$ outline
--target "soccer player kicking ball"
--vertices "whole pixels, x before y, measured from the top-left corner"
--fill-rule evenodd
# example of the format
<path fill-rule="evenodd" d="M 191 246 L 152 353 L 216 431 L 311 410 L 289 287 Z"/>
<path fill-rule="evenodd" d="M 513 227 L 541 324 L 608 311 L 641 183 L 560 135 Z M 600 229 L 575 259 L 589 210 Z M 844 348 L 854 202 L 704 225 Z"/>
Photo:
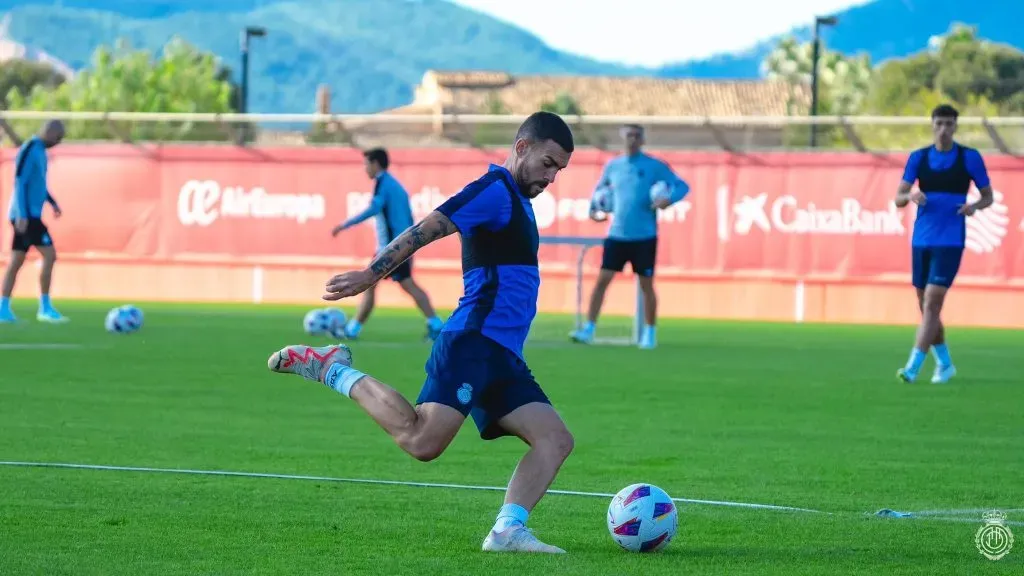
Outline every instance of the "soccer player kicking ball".
<path fill-rule="evenodd" d="M 912 202 L 918 206 L 912 240 L 912 282 L 915 287 L 922 318 L 907 364 L 897 372 L 899 379 L 909 383 L 915 381 L 930 347 L 937 361 L 932 383 L 946 383 L 957 373 L 945 341 L 945 330 L 940 317 L 946 295 L 958 272 L 965 244 L 967 217 L 990 206 L 993 200 L 993 193 L 983 159 L 979 152 L 956 143 L 953 139 L 957 126 L 958 111 L 950 105 L 940 105 L 932 111 L 932 126 L 935 139 L 934 145 L 914 151 L 909 157 L 895 199 L 896 207 L 903 208 Z M 979 190 L 980 200 L 968 205 L 966 199 L 972 180 Z M 911 191 L 915 180 L 919 185 L 919 190 Z"/>
<path fill-rule="evenodd" d="M 375 181 L 372 201 L 366 210 L 332 229 L 332 236 L 336 236 L 342 232 L 376 215 L 377 234 L 379 250 L 383 250 L 399 232 L 409 228 L 413 223 L 412 209 L 408 194 L 402 185 L 388 170 L 390 163 L 386 149 L 377 148 L 364 152 L 364 163 L 367 175 Z M 387 276 L 399 285 L 414 301 L 427 320 L 427 338 L 434 341 L 440 333 L 443 323 L 437 316 L 428 295 L 412 278 L 412 260 L 410 257 Z M 344 328 L 345 336 L 350 339 L 356 339 L 375 306 L 375 287 L 371 286 L 365 292 L 356 315 Z"/>
<path fill-rule="evenodd" d="M 596 323 L 602 307 L 607 289 L 616 274 L 623 271 L 627 261 L 638 278 L 644 305 L 644 327 L 640 336 L 639 348 L 652 349 L 656 347 L 655 329 L 657 298 L 653 283 L 657 248 L 657 210 L 666 208 L 684 198 L 689 191 L 689 186 L 675 174 L 669 165 L 640 151 L 644 141 L 643 127 L 627 124 L 622 130 L 627 152 L 607 162 L 596 189 L 611 190 L 613 220 L 603 247 L 601 270 L 591 296 L 587 320 L 584 326 L 569 336 L 574 342 L 588 344 L 593 341 Z M 667 196 L 651 200 L 651 187 L 658 182 L 663 182 L 670 188 Z M 600 223 L 607 217 L 601 214 L 592 202 L 590 218 Z"/>
<path fill-rule="evenodd" d="M 389 243 L 365 270 L 345 273 L 328 280 L 324 300 L 339 300 L 364 292 L 389 275 L 420 248 L 458 231 L 462 239 L 464 295 L 435 342 L 426 366 L 426 380 L 414 407 L 394 389 L 354 368 L 350 349 L 343 344 L 316 348 L 302 345 L 289 346 L 273 354 L 267 362 L 273 372 L 297 374 L 323 384 L 354 401 L 385 429 L 402 449 L 419 461 L 431 461 L 441 455 L 456 435 L 467 416 L 471 414 L 483 439 L 488 440 L 510 435 L 519 437 L 530 447 L 513 474 L 493 528 L 482 543 L 484 551 L 562 553 L 562 549 L 540 542 L 526 527 L 527 517 L 546 491 L 573 448 L 573 438 L 523 360 L 523 346 L 534 317 L 540 282 L 538 263 L 539 234 L 531 203 L 568 163 L 574 148 L 572 132 L 559 116 L 540 111 L 528 117 L 519 128 L 510 155 L 502 166 L 491 165 L 488 172 Z"/>

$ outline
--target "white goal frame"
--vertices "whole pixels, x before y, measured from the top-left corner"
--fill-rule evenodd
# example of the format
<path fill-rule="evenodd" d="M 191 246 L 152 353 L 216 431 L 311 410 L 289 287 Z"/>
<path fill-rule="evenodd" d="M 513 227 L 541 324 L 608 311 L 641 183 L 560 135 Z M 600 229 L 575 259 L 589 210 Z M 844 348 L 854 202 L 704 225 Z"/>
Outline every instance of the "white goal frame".
<path fill-rule="evenodd" d="M 582 329 L 584 322 L 584 304 L 583 300 L 584 284 L 584 266 L 586 254 L 591 248 L 603 246 L 605 239 L 601 237 L 567 236 L 540 236 L 540 245 L 552 245 L 575 246 L 579 248 L 579 253 L 576 266 L 576 330 Z M 595 337 L 594 343 L 601 344 L 634 345 L 639 344 L 644 318 L 644 306 L 642 292 L 638 276 L 635 282 L 635 304 L 631 335 L 628 339 Z"/>

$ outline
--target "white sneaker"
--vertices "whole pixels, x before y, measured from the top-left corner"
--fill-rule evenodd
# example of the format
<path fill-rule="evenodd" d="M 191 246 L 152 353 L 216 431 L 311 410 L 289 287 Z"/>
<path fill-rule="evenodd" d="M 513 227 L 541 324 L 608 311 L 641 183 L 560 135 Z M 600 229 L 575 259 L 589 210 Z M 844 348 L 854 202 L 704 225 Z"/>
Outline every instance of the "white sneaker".
<path fill-rule="evenodd" d="M 45 323 L 58 324 L 66 323 L 70 320 L 61 314 L 56 310 L 52 308 L 47 309 L 40 309 L 37 314 L 37 321 Z"/>
<path fill-rule="evenodd" d="M 956 369 L 954 365 L 944 367 L 937 365 L 931 380 L 932 383 L 941 384 L 948 383 L 957 373 Z"/>
<path fill-rule="evenodd" d="M 524 552 L 535 553 L 564 554 L 565 551 L 557 547 L 546 544 L 538 540 L 529 529 L 522 525 L 515 525 L 499 533 L 492 530 L 485 539 L 482 546 L 482 551 L 495 552 Z"/>
<path fill-rule="evenodd" d="M 330 366 L 337 363 L 347 366 L 352 366 L 352 353 L 348 346 L 341 344 L 319 347 L 312 347 L 304 345 L 294 345 L 283 348 L 269 357 L 268 362 L 268 368 L 274 372 L 295 374 L 309 380 L 320 382 Z"/>

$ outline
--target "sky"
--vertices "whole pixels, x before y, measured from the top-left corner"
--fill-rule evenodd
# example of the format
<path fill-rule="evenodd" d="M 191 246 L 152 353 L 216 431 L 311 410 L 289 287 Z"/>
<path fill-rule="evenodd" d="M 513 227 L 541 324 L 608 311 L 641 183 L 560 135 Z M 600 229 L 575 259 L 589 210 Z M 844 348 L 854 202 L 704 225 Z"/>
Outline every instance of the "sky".
<path fill-rule="evenodd" d="M 601 60 L 634 65 L 654 66 L 710 56 L 718 53 L 736 51 L 751 46 L 758 41 L 787 31 L 795 26 L 811 23 L 815 15 L 824 15 L 853 6 L 864 4 L 869 0 L 776 0 L 772 2 L 753 0 L 450 0 L 457 4 L 475 9 L 528 30 L 554 48 Z"/>

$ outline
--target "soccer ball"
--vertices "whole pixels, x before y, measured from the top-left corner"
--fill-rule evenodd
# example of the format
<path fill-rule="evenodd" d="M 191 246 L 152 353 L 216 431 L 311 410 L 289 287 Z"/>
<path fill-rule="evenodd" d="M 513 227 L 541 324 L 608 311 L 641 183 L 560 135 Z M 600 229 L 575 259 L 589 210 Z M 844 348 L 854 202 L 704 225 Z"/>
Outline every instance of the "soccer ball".
<path fill-rule="evenodd" d="M 344 329 L 347 321 L 347 316 L 341 309 L 335 308 L 327 308 L 326 311 L 332 322 L 329 332 L 332 337 L 340 339 L 345 337 Z"/>
<path fill-rule="evenodd" d="M 612 189 L 606 186 L 599 186 L 594 194 L 593 201 L 593 207 L 596 211 L 604 213 L 612 213 L 614 197 Z"/>
<path fill-rule="evenodd" d="M 652 203 L 654 203 L 661 199 L 668 199 L 671 192 L 667 183 L 663 181 L 658 181 L 651 186 L 650 191 L 650 199 Z"/>
<path fill-rule="evenodd" d="M 607 523 L 609 532 L 613 540 L 623 549 L 633 552 L 651 552 L 660 550 L 667 546 L 676 533 L 678 525 L 677 509 L 669 495 L 661 489 L 653 485 L 640 483 L 625 487 L 616 494 L 609 505 Z"/>
<path fill-rule="evenodd" d="M 303 326 L 306 333 L 313 336 L 318 336 L 329 335 L 335 319 L 327 309 L 315 309 L 308 312 L 304 317 L 303 322 Z"/>
<path fill-rule="evenodd" d="M 124 305 L 112 309 L 107 313 L 104 324 L 106 330 L 111 333 L 128 334 L 136 332 L 142 328 L 144 321 L 144 317 L 141 309 L 133 305 Z"/>

